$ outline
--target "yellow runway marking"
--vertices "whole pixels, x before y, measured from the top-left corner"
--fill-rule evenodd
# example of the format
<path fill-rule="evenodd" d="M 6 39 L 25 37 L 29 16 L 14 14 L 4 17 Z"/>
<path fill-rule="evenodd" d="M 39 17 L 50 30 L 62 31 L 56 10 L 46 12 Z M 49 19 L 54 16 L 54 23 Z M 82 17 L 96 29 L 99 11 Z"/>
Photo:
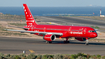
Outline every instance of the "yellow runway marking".
<path fill-rule="evenodd" d="M 51 24 L 51 23 L 52 22 L 48 23 Z"/>
<path fill-rule="evenodd" d="M 36 52 L 32 50 L 28 50 L 32 53 L 34 53 Z"/>

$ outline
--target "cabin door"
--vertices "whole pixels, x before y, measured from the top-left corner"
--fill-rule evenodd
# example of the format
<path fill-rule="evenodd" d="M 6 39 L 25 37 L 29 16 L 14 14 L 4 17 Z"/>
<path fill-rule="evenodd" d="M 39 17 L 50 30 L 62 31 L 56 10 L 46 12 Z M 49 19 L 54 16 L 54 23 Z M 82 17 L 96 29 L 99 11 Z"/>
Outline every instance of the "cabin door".
<path fill-rule="evenodd" d="M 86 34 L 86 29 L 85 27 L 83 34 Z"/>

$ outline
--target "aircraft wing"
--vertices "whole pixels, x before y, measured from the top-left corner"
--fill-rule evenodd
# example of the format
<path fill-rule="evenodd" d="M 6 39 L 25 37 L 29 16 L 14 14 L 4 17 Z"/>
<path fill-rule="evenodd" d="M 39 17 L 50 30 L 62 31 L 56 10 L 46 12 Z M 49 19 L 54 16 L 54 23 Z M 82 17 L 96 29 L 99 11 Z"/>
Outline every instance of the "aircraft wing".
<path fill-rule="evenodd" d="M 37 33 L 44 35 L 49 34 L 58 35 L 62 36 L 64 34 L 62 33 L 49 32 L 43 32 L 35 31 L 31 31 L 19 30 L 7 29 L 4 30 L 10 31 L 14 31 L 24 33 L 28 33 L 32 34 Z"/>

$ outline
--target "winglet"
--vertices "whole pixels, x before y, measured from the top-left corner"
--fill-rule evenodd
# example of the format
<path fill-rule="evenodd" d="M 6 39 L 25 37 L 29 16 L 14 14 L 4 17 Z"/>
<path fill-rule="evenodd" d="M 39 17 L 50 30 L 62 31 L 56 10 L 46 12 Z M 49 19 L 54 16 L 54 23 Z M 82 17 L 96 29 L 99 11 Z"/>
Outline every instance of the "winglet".
<path fill-rule="evenodd" d="M 32 27 L 33 25 L 37 25 L 37 24 L 34 19 L 27 5 L 28 4 L 23 4 L 24 13 L 25 13 L 26 22 L 28 27 Z"/>

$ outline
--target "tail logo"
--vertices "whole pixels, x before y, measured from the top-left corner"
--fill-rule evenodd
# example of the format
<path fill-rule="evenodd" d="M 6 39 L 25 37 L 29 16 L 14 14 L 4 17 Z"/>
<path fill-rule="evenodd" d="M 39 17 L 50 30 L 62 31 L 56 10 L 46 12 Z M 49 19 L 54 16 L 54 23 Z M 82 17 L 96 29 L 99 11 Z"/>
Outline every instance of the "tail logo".
<path fill-rule="evenodd" d="M 34 19 L 34 18 L 31 13 L 27 5 L 28 4 L 23 4 L 23 7 L 25 15 L 27 26 L 29 27 L 37 25 L 37 24 Z"/>
<path fill-rule="evenodd" d="M 28 27 L 32 27 L 32 23 L 30 23 L 29 22 Z"/>

